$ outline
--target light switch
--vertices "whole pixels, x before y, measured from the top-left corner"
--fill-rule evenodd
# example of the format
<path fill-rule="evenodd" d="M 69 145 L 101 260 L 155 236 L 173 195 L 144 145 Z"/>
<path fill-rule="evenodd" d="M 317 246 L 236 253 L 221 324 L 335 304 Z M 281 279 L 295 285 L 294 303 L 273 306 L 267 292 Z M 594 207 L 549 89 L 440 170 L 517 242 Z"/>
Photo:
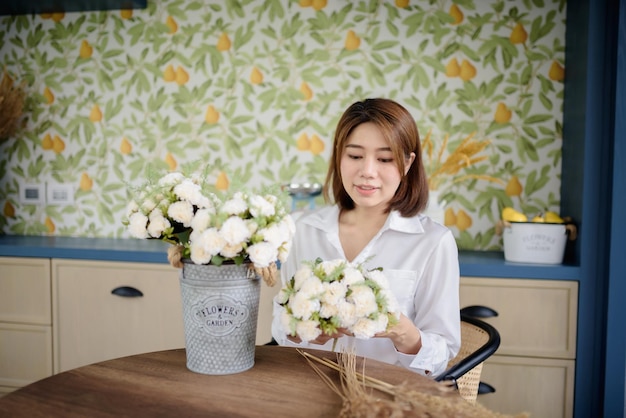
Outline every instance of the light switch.
<path fill-rule="evenodd" d="M 53 183 L 47 183 L 47 200 L 48 204 L 53 205 L 69 205 L 74 203 L 74 193 L 73 186 L 69 184 Z"/>
<path fill-rule="evenodd" d="M 21 204 L 45 205 L 45 185 L 36 183 L 24 183 L 20 185 L 19 196 L 19 200 Z"/>

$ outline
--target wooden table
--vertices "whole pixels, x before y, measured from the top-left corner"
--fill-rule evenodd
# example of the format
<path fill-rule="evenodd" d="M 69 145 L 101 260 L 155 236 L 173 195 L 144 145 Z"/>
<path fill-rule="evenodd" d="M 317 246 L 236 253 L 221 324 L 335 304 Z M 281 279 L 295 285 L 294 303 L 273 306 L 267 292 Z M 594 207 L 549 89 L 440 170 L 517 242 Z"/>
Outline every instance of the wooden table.
<path fill-rule="evenodd" d="M 246 372 L 221 376 L 197 374 L 187 369 L 184 349 L 148 353 L 98 363 L 67 371 L 36 382 L 0 398 L 0 417 L 164 417 L 336 417 L 342 406 L 341 398 L 326 385 L 296 349 L 276 346 L 257 346 L 254 367 Z M 432 380 L 395 366 L 367 359 L 365 363 L 365 374 L 392 384 L 408 382 L 417 389 L 429 393 L 441 393 Z M 336 360 L 336 354 L 314 350 L 304 350 L 317 356 Z M 325 366 L 320 366 L 337 384 L 340 380 L 337 372 Z M 463 402 L 455 392 L 441 395 L 452 396 Z"/>

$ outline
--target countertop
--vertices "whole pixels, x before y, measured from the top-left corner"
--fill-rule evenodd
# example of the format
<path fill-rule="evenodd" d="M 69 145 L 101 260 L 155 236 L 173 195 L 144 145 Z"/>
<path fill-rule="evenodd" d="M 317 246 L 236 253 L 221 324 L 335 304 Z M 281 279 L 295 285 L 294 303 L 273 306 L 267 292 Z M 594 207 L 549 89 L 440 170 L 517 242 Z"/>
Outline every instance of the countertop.
<path fill-rule="evenodd" d="M 88 238 L 49 236 L 32 236 L 0 235 L 0 257 L 26 257 L 80 259 L 89 260 L 158 263 L 167 263 L 167 249 L 170 245 L 158 240 L 149 240 L 114 238 Z M 496 251 L 461 251 L 459 256 L 461 275 L 475 277 L 527 278 L 534 279 L 578 280 L 580 267 L 571 265 L 527 264 L 507 262 L 502 252 Z"/>

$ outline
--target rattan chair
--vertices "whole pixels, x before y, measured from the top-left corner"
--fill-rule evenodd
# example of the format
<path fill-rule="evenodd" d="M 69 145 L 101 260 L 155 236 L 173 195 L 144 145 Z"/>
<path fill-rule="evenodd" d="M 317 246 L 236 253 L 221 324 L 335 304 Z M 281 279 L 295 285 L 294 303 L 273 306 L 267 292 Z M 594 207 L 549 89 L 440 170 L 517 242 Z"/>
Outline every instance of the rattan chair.
<path fill-rule="evenodd" d="M 479 392 L 480 380 L 483 364 L 486 359 L 495 353 L 500 344 L 500 336 L 497 330 L 491 325 L 469 314 L 469 312 L 481 314 L 478 309 L 489 309 L 481 307 L 471 307 L 461 310 L 461 347 L 457 356 L 448 363 L 448 369 L 435 379 L 439 381 L 451 380 L 455 382 L 461 396 L 471 403 L 475 403 Z M 491 310 L 490 315 L 483 313 L 482 316 L 492 316 L 498 314 Z"/>

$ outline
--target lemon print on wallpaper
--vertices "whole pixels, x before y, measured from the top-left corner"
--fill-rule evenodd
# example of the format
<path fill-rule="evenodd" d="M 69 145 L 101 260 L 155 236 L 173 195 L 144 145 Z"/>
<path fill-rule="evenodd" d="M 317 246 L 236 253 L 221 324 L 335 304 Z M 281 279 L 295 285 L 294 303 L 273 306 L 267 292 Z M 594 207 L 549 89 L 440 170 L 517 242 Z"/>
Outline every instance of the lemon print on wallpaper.
<path fill-rule="evenodd" d="M 163 80 L 166 82 L 171 82 L 175 81 L 176 77 L 176 73 L 172 64 L 168 64 L 165 69 L 163 73 Z"/>
<path fill-rule="evenodd" d="M 174 18 L 172 16 L 168 16 L 166 20 L 166 25 L 168 26 L 170 35 L 171 34 L 175 34 L 176 33 L 178 29 L 178 25 Z"/>
<path fill-rule="evenodd" d="M 65 143 L 58 135 L 54 135 L 52 139 L 52 150 L 57 154 L 58 154 L 62 153 L 65 149 Z"/>
<path fill-rule="evenodd" d="M 207 108 L 205 115 L 205 122 L 208 124 L 216 124 L 218 121 L 220 117 L 220 113 L 217 111 L 213 105 L 209 105 Z"/>
<path fill-rule="evenodd" d="M 169 152 L 166 154 L 165 161 L 168 166 L 170 170 L 170 171 L 174 171 L 176 168 L 178 164 L 176 160 L 173 155 Z"/>
<path fill-rule="evenodd" d="M 345 41 L 345 45 L 344 45 L 346 50 L 351 51 L 358 49 L 360 45 L 361 40 L 356 34 L 353 30 L 349 30 L 347 33 Z"/>
<path fill-rule="evenodd" d="M 504 103 L 500 102 L 499 102 L 496 109 L 494 116 L 494 120 L 495 122 L 500 124 L 504 124 L 509 122 L 512 116 L 512 112 Z"/>
<path fill-rule="evenodd" d="M 120 144 L 120 152 L 125 155 L 127 155 L 131 153 L 132 151 L 132 145 L 128 140 L 126 137 L 123 137 Z"/>
<path fill-rule="evenodd" d="M 513 29 L 510 35 L 509 39 L 512 44 L 521 44 L 525 43 L 528 37 L 528 35 L 524 27 L 521 23 L 518 22 Z"/>
<path fill-rule="evenodd" d="M 296 142 L 296 146 L 299 151 L 308 151 L 310 148 L 310 140 L 307 134 L 308 133 L 303 133 L 297 138 Z"/>
<path fill-rule="evenodd" d="M 454 20 L 452 25 L 458 25 L 463 22 L 464 16 L 462 12 L 459 7 L 455 4 L 454 4 L 450 7 L 449 14 Z"/>
<path fill-rule="evenodd" d="M 103 116 L 99 106 L 96 103 L 92 108 L 89 118 L 92 122 L 96 123 L 101 121 Z"/>
<path fill-rule="evenodd" d="M 80 47 L 79 54 L 80 58 L 87 59 L 91 57 L 93 53 L 93 48 L 89 43 L 87 40 L 83 40 Z"/>
<path fill-rule="evenodd" d="M 45 87 L 43 95 L 46 100 L 46 103 L 50 105 L 50 104 L 54 103 L 55 97 L 51 90 L 47 87 Z"/>
<path fill-rule="evenodd" d="M 13 218 L 15 215 L 15 209 L 11 202 L 7 201 L 6 201 L 4 206 L 3 213 L 5 217 L 9 218 Z"/>
<path fill-rule="evenodd" d="M 131 9 L 123 9 L 121 10 L 120 11 L 120 16 L 121 18 L 126 20 L 132 18 L 133 14 L 133 10 Z"/>
<path fill-rule="evenodd" d="M 215 186 L 218 190 L 223 191 L 227 190 L 229 187 L 230 183 L 228 178 L 225 172 L 221 171 L 218 176 L 216 182 Z"/>
<path fill-rule="evenodd" d="M 178 85 L 181 86 L 185 84 L 189 81 L 189 75 L 185 69 L 181 66 L 178 66 L 176 70 L 175 76 L 175 80 Z"/>
<path fill-rule="evenodd" d="M 553 61 L 550 67 L 548 76 L 551 80 L 556 81 L 563 81 L 564 79 L 565 74 L 565 70 L 557 61 Z"/>
<path fill-rule="evenodd" d="M 302 82 L 300 86 L 300 91 L 302 94 L 304 100 L 307 101 L 311 100 L 313 96 L 313 92 L 309 86 L 306 82 Z"/>
<path fill-rule="evenodd" d="M 250 75 L 250 80 L 251 84 L 261 84 L 263 81 L 263 74 L 257 67 L 253 67 L 253 68 Z"/>
<path fill-rule="evenodd" d="M 231 43 L 230 39 L 227 34 L 224 31 L 220 36 L 217 43 L 216 48 L 217 46 L 218 51 L 223 52 L 228 51 L 231 47 Z"/>
<path fill-rule="evenodd" d="M 523 187 L 517 176 L 512 176 L 505 188 L 505 194 L 508 196 L 520 196 L 523 190 Z"/>

